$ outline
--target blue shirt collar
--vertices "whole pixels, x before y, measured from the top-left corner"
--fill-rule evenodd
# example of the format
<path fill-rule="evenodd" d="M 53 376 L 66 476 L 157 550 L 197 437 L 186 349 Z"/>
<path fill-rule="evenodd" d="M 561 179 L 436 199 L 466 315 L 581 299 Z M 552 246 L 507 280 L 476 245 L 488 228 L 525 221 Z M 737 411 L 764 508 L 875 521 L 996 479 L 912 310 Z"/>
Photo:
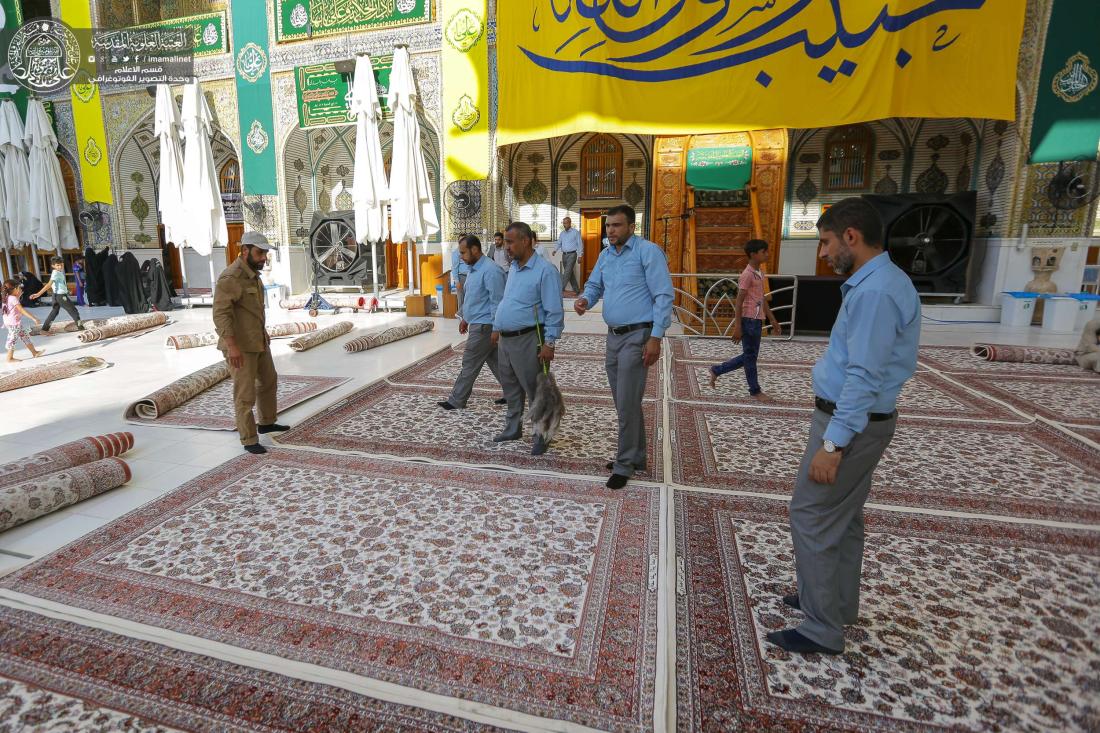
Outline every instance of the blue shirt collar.
<path fill-rule="evenodd" d="M 513 265 L 519 270 L 531 268 L 535 263 L 535 259 L 539 257 L 538 250 L 534 249 L 531 257 L 527 261 L 524 265 L 520 266 L 518 261 L 514 261 Z"/>
<path fill-rule="evenodd" d="M 841 286 L 845 293 L 856 287 L 872 274 L 890 262 L 889 254 L 885 251 L 868 261 Z"/>
<path fill-rule="evenodd" d="M 634 244 L 636 239 L 638 238 L 638 234 L 634 234 L 623 246 L 623 250 L 629 249 L 633 249 Z M 613 253 L 617 255 L 621 254 L 621 251 L 614 245 L 609 244 L 609 249 L 613 251 Z"/>

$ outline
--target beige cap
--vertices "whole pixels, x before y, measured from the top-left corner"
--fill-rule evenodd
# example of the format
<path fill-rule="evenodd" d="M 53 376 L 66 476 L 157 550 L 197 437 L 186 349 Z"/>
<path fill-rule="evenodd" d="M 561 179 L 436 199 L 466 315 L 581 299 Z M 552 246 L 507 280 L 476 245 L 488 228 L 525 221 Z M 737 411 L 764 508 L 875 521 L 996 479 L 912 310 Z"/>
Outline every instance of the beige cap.
<path fill-rule="evenodd" d="M 241 238 L 240 243 L 242 246 L 246 245 L 258 248 L 267 251 L 275 249 L 275 246 L 271 244 L 265 236 L 259 232 L 251 231 L 244 234 Z"/>

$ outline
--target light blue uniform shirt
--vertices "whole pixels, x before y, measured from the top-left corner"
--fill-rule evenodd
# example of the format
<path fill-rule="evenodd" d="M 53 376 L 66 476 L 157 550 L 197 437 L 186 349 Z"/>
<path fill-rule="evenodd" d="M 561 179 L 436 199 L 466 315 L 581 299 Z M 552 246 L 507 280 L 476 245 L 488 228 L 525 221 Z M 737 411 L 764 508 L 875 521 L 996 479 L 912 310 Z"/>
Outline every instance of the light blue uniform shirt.
<path fill-rule="evenodd" d="M 606 294 L 602 315 L 608 326 L 615 327 L 653 321 L 652 337 L 662 338 L 670 324 L 674 293 L 665 253 L 655 244 L 636 235 L 625 243 L 621 251 L 610 245 L 602 251 L 584 289 L 583 295 L 590 309 Z"/>
<path fill-rule="evenodd" d="M 451 265 L 451 284 L 457 284 L 460 276 L 469 274 L 469 268 L 461 258 L 459 250 L 457 248 L 452 252 Z"/>
<path fill-rule="evenodd" d="M 543 341 L 554 342 L 560 337 L 564 326 L 564 312 L 561 291 L 561 279 L 556 267 L 535 251 L 522 268 L 516 260 L 512 263 L 505 288 L 494 321 L 494 331 L 516 331 L 535 325 L 535 309 L 537 306 L 539 323 L 545 326 Z"/>
<path fill-rule="evenodd" d="M 559 239 L 555 248 L 555 252 L 560 251 L 564 253 L 571 252 L 579 252 L 582 247 L 582 240 L 580 232 L 575 227 L 561 232 Z"/>
<path fill-rule="evenodd" d="M 481 256 L 473 266 L 468 266 L 469 272 L 464 288 L 464 297 L 462 309 L 462 318 L 469 324 L 492 324 L 505 287 L 505 274 L 495 263 L 486 256 Z"/>
<path fill-rule="evenodd" d="M 854 436 L 866 429 L 869 413 L 892 413 L 895 409 L 898 396 L 904 384 L 915 372 L 919 342 L 921 311 L 919 297 L 909 277 L 889 259 L 885 252 L 867 262 L 841 286 L 843 301 L 831 334 L 828 348 L 813 370 L 813 386 L 817 396 L 836 403 L 837 407 L 823 438 L 839 446 L 847 446 Z"/>

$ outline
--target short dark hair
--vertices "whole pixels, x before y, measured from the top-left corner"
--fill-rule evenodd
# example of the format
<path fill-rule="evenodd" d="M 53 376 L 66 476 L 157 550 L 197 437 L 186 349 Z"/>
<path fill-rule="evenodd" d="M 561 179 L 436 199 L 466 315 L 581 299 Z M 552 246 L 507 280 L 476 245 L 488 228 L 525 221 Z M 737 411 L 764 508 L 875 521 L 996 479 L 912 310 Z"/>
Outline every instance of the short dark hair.
<path fill-rule="evenodd" d="M 634 208 L 626 204 L 621 204 L 608 209 L 605 217 L 609 217 L 620 214 L 625 216 L 629 224 L 633 224 L 636 223 L 636 213 Z"/>
<path fill-rule="evenodd" d="M 60 264 L 64 266 L 64 259 L 60 256 L 55 255 L 50 259 L 51 266 Z"/>
<path fill-rule="evenodd" d="M 503 232 L 499 231 L 498 231 L 494 234 L 494 238 L 499 237 L 499 238 L 503 238 L 504 236 Z"/>
<path fill-rule="evenodd" d="M 482 243 L 479 237 L 475 235 L 471 234 L 463 237 L 465 241 L 467 248 L 476 247 L 480 251 L 482 248 Z"/>
<path fill-rule="evenodd" d="M 816 225 L 819 230 L 832 232 L 840 237 L 849 228 L 859 231 L 868 245 L 877 248 L 883 248 L 884 228 L 880 215 L 870 203 L 861 197 L 848 197 L 830 206 L 818 219 Z"/>
<path fill-rule="evenodd" d="M 532 228 L 526 223 L 521 221 L 517 221 L 509 224 L 505 231 L 512 231 L 518 233 L 520 236 L 533 242 L 535 241 L 535 234 Z"/>
<path fill-rule="evenodd" d="M 747 256 L 750 256 L 755 253 L 766 250 L 770 247 L 767 242 L 761 239 L 751 239 L 744 244 L 744 251 Z"/>

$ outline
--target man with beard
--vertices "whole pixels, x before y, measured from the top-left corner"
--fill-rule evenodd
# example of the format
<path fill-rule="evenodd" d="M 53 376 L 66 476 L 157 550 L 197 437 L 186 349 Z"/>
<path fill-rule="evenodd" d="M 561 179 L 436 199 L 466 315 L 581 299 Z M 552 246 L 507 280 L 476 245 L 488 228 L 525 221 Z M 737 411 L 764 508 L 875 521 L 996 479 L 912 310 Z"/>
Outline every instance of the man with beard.
<path fill-rule="evenodd" d="M 767 640 L 791 652 L 839 654 L 844 650 L 843 626 L 857 622 L 864 535 L 863 508 L 871 487 L 873 472 L 892 439 L 897 422 L 896 401 L 903 385 L 915 372 L 920 331 L 920 300 L 908 276 L 892 262 L 883 248 L 883 225 L 875 209 L 866 200 L 852 197 L 833 205 L 819 218 L 820 255 L 838 274 L 849 276 L 841 287 L 843 299 L 826 351 L 813 370 L 816 408 L 790 507 L 790 522 L 796 562 L 797 594 L 786 596 L 782 601 L 806 615 L 799 627 L 768 633 Z"/>
<path fill-rule="evenodd" d="M 266 333 L 264 288 L 258 274 L 267 263 L 267 252 L 274 248 L 260 232 L 249 232 L 242 235 L 240 257 L 222 272 L 216 284 L 213 300 L 213 321 L 219 337 L 218 347 L 228 363 L 234 386 L 234 402 L 236 425 L 241 443 L 249 453 L 262 454 L 268 452 L 259 442 L 258 434 L 289 430 L 288 426 L 277 424 L 277 376 L 270 349 L 270 339 Z M 259 425 L 252 412 L 255 405 Z"/>

